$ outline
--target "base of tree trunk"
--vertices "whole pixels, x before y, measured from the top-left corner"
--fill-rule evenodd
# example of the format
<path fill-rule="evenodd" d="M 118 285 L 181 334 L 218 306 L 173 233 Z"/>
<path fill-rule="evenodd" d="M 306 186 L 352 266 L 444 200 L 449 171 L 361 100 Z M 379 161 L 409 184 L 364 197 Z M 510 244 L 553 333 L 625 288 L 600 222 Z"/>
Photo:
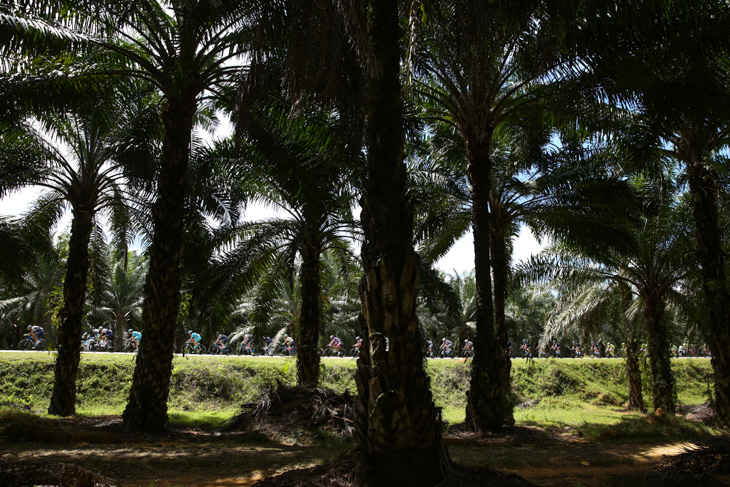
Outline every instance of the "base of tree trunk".
<path fill-rule="evenodd" d="M 333 462 L 311 468 L 294 470 L 275 476 L 267 478 L 253 485 L 256 487 L 356 487 L 370 485 L 355 477 L 355 473 L 357 466 L 357 453 L 349 451 Z M 482 467 L 473 467 L 456 464 L 450 464 L 445 472 L 445 478 L 437 480 L 432 478 L 428 479 L 422 479 L 423 483 L 416 483 L 419 472 L 409 472 L 401 466 L 403 473 L 408 474 L 408 482 L 404 484 L 389 483 L 381 485 L 417 485 L 421 487 L 439 486 L 481 487 L 485 486 L 504 487 L 528 487 L 534 485 L 517 475 L 505 473 Z M 393 472 L 394 481 L 397 473 Z M 388 471 L 383 471 L 387 475 Z"/>

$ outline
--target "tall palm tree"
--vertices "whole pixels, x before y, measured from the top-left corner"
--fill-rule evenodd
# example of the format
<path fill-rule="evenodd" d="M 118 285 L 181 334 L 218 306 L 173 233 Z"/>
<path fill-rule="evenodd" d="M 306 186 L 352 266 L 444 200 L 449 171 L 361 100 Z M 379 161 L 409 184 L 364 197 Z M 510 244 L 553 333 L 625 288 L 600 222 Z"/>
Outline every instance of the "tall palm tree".
<path fill-rule="evenodd" d="M 723 242 L 725 237 L 719 223 L 718 199 L 723 191 L 720 175 L 726 171 L 721 153 L 728 143 L 730 111 L 730 94 L 727 77 L 727 62 L 730 44 L 724 34 L 727 30 L 728 5 L 720 0 L 700 3 L 682 2 L 657 3 L 637 16 L 634 8 L 626 5 L 621 9 L 634 10 L 635 17 L 643 19 L 640 24 L 620 25 L 591 41 L 584 57 L 585 70 L 594 82 L 593 93 L 605 101 L 607 96 L 616 103 L 632 106 L 644 121 L 640 131 L 630 130 L 624 137 L 643 147 L 664 147 L 683 166 L 692 200 L 697 255 L 702 271 L 703 292 L 707 301 L 706 332 L 713 356 L 712 362 L 715 375 L 715 409 L 722 422 L 730 425 L 730 295 Z"/>
<path fill-rule="evenodd" d="M 128 404 L 123 416 L 126 427 L 153 430 L 159 430 L 165 426 L 173 347 L 170 338 L 174 332 L 180 300 L 181 275 L 180 262 L 183 246 L 183 224 L 191 137 L 196 114 L 203 104 L 225 94 L 238 78 L 244 53 L 256 40 L 255 31 L 269 25 L 263 18 L 268 9 L 276 7 L 275 2 L 221 0 L 214 2 L 203 0 L 175 0 L 168 2 L 148 0 L 134 3 L 110 1 L 84 3 L 70 2 L 63 16 L 55 16 L 60 7 L 58 2 L 34 2 L 32 10 L 15 9 L 8 25 L 15 25 L 20 43 L 59 41 L 76 48 L 76 58 L 69 76 L 79 79 L 90 76 L 129 76 L 147 81 L 159 91 L 162 97 L 161 119 L 164 128 L 161 157 L 157 169 L 157 198 L 152 209 L 154 232 L 149 250 L 150 266 L 146 281 L 143 317 L 145 337 L 138 356 Z M 42 18 L 45 12 L 52 12 L 52 19 Z M 31 23 L 26 19 L 35 14 Z"/>
<path fill-rule="evenodd" d="M 541 2 L 521 2 L 517 4 L 464 0 L 431 4 L 424 17 L 423 49 L 418 52 L 416 69 L 422 76 L 417 85 L 418 92 L 428 101 L 425 116 L 448 124 L 462 135 L 466 154 L 475 249 L 475 269 L 477 284 L 477 303 L 475 351 L 467 411 L 467 422 L 477 429 L 495 430 L 512 422 L 512 405 L 508 398 L 510 361 L 501 351 L 506 348 L 506 334 L 496 328 L 494 294 L 502 298 L 502 292 L 493 290 L 489 230 L 492 217 L 489 198 L 492 191 L 493 147 L 495 133 L 501 125 L 524 115 L 541 103 L 557 83 L 551 83 L 564 65 L 556 32 L 568 16 L 567 10 L 562 17 L 551 10 L 554 6 Z"/>
<path fill-rule="evenodd" d="M 63 292 L 64 302 L 60 312 L 61 322 L 53 392 L 49 408 L 49 413 L 67 416 L 75 413 L 75 384 L 80 358 L 82 323 L 89 267 L 89 246 L 99 211 L 114 216 L 111 222 L 122 223 L 117 228 L 127 228 L 127 215 L 122 187 L 122 172 L 115 159 L 129 144 L 127 126 L 123 112 L 121 105 L 112 118 L 98 112 L 75 115 L 38 117 L 36 127 L 28 120 L 23 131 L 12 139 L 7 131 L 2 143 L 14 146 L 5 155 L 23 152 L 25 164 L 23 178 L 15 178 L 10 187 L 39 186 L 49 190 L 27 216 L 28 220 L 41 220 L 52 226 L 63 215 L 62 206 L 69 204 L 72 214 L 69 248 Z M 17 165 L 17 160 L 9 161 L 3 157 L 2 165 Z M 31 142 L 34 148 L 32 152 L 25 149 Z"/>

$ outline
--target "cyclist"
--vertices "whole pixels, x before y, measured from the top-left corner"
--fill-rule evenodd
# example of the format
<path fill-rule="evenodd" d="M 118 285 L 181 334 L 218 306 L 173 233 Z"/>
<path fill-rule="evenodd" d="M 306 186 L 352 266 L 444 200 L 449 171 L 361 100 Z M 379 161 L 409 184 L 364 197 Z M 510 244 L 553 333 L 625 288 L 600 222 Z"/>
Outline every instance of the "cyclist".
<path fill-rule="evenodd" d="M 245 333 L 243 337 L 242 346 L 245 352 L 251 354 L 253 354 L 253 344 L 252 342 L 253 338 L 252 334 L 248 333 Z"/>
<path fill-rule="evenodd" d="M 359 356 L 359 355 L 363 342 L 362 338 L 358 336 L 356 336 L 356 340 L 351 350 L 351 355 L 355 357 Z"/>
<path fill-rule="evenodd" d="M 327 347 L 332 349 L 334 355 L 339 355 L 342 342 L 340 338 L 336 336 L 332 335 L 330 337 L 330 341 Z"/>
<path fill-rule="evenodd" d="M 427 346 L 427 355 L 430 357 L 434 357 L 433 348 L 433 343 L 429 338 L 426 342 Z"/>
<path fill-rule="evenodd" d="M 189 339 L 185 342 L 194 344 L 194 348 L 192 349 L 196 350 L 200 348 L 200 343 L 202 339 L 201 335 L 197 333 L 195 333 L 191 330 L 188 330 L 187 334 L 188 332 Z"/>
<path fill-rule="evenodd" d="M 267 335 L 264 339 L 263 344 L 263 350 L 265 355 L 271 355 L 270 350 L 270 345 L 272 341 L 273 340 L 269 337 Z"/>
<path fill-rule="evenodd" d="M 134 329 L 129 329 L 128 332 L 130 336 L 129 339 L 130 342 L 133 343 L 134 347 L 135 350 L 139 348 L 139 345 L 141 341 L 142 335 L 142 333 L 138 331 L 132 330 Z"/>
<path fill-rule="evenodd" d="M 606 348 L 606 356 L 609 358 L 615 358 L 615 346 L 613 343 L 609 343 L 607 347 Z"/>
<path fill-rule="evenodd" d="M 214 342 L 214 346 L 218 347 L 218 349 L 222 352 L 229 352 L 229 350 L 227 346 L 228 336 L 224 334 L 218 333 Z"/>
<path fill-rule="evenodd" d="M 570 350 L 574 353 L 575 358 L 579 358 L 581 357 L 581 353 L 580 346 L 576 341 L 572 341 L 572 345 Z"/>
<path fill-rule="evenodd" d="M 462 353 L 463 356 L 472 356 L 474 352 L 473 342 L 465 338 Z"/>
<path fill-rule="evenodd" d="M 554 339 L 551 346 L 551 352 L 556 358 L 560 358 L 561 356 L 560 346 L 558 342 Z"/>
<path fill-rule="evenodd" d="M 600 348 L 598 344 L 594 342 L 591 342 L 591 352 L 592 356 L 596 358 L 600 358 Z"/>
<path fill-rule="evenodd" d="M 520 348 L 523 352 L 523 357 L 526 359 L 531 359 L 532 357 L 532 351 L 530 346 L 526 339 L 523 339 L 523 340 L 522 344 Z"/>
<path fill-rule="evenodd" d="M 97 331 L 97 339 L 101 348 L 109 349 L 113 348 L 113 334 L 112 330 L 103 327 L 99 327 Z"/>
<path fill-rule="evenodd" d="M 291 355 L 295 354 L 294 342 L 293 338 L 285 334 L 284 337 L 284 345 L 288 354 Z"/>
<path fill-rule="evenodd" d="M 26 329 L 30 332 L 24 336 L 29 336 L 33 339 L 35 348 L 37 347 L 41 341 L 44 335 L 44 330 L 42 327 L 34 325 L 28 325 Z"/>
<path fill-rule="evenodd" d="M 442 356 L 448 356 L 452 353 L 451 350 L 453 343 L 445 337 L 442 338 L 442 343 L 440 346 L 440 352 Z"/>

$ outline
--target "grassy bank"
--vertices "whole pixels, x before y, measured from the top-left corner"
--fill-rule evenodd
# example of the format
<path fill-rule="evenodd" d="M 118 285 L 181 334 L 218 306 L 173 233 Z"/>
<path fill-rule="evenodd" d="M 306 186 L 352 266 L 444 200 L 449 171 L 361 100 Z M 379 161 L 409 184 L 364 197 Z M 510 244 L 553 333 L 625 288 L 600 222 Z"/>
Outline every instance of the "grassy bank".
<path fill-rule="evenodd" d="M 609 425 L 644 421 L 639 414 L 630 414 L 623 411 L 627 398 L 627 387 L 623 361 L 619 359 L 546 360 L 513 361 L 512 378 L 516 402 L 515 417 L 519 424 L 555 428 L 572 428 L 587 436 L 601 436 Z M 294 384 L 296 371 L 294 359 L 282 358 L 195 356 L 175 356 L 169 404 L 172 420 L 216 423 L 230 417 L 242 403 L 256 401 L 261 392 L 279 383 Z M 78 385 L 78 413 L 88 415 L 122 414 L 131 380 L 135 356 L 130 354 L 83 354 Z M 52 388 L 54 355 L 47 353 L 0 352 L 0 406 L 9 406 L 43 413 L 47 408 Z M 458 360 L 428 360 L 427 369 L 432 379 L 432 388 L 436 404 L 443 408 L 444 419 L 453 424 L 463 421 L 466 391 L 468 387 L 470 362 Z M 709 359 L 673 360 L 679 403 L 686 406 L 707 402 L 708 388 L 713 378 Z M 324 360 L 321 370 L 321 385 L 338 391 L 355 390 L 353 378 L 354 360 Z M 644 400 L 650 400 L 648 389 Z"/>

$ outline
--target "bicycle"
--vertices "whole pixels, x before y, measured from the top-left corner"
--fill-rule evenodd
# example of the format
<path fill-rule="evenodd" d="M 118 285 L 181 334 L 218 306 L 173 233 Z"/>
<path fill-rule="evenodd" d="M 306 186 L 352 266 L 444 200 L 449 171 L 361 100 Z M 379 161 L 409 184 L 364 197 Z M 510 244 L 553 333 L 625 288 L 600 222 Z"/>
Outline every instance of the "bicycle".
<path fill-rule="evenodd" d="M 126 339 L 125 338 L 124 343 L 123 352 L 127 352 L 129 353 L 138 351 L 138 344 L 132 340 Z"/>
<path fill-rule="evenodd" d="M 329 346 L 319 351 L 321 356 L 341 357 L 345 355 L 345 353 L 341 348 L 337 348 Z"/>
<path fill-rule="evenodd" d="M 256 350 L 254 346 L 250 344 L 247 344 L 242 342 L 236 347 L 235 351 L 235 355 L 256 355 Z"/>
<path fill-rule="evenodd" d="M 227 346 L 219 344 L 215 342 L 208 347 L 208 353 L 213 354 L 222 354 L 226 355 L 231 353 L 231 351 Z"/>
<path fill-rule="evenodd" d="M 284 356 L 292 356 L 296 355 L 296 349 L 292 346 L 293 347 L 288 347 L 284 345 L 280 348 L 279 353 L 279 355 Z"/>
<path fill-rule="evenodd" d="M 27 335 L 18 343 L 18 350 L 46 350 L 46 344 L 43 339 L 39 339 L 37 343 L 36 343 L 31 336 Z"/>
<path fill-rule="evenodd" d="M 361 348 L 353 344 L 353 346 L 350 351 L 350 356 L 355 357 L 355 358 L 359 357 L 360 349 Z"/>
<path fill-rule="evenodd" d="M 205 354 L 207 350 L 203 344 L 199 343 L 196 344 L 191 342 L 186 342 L 183 350 L 183 354 Z"/>

